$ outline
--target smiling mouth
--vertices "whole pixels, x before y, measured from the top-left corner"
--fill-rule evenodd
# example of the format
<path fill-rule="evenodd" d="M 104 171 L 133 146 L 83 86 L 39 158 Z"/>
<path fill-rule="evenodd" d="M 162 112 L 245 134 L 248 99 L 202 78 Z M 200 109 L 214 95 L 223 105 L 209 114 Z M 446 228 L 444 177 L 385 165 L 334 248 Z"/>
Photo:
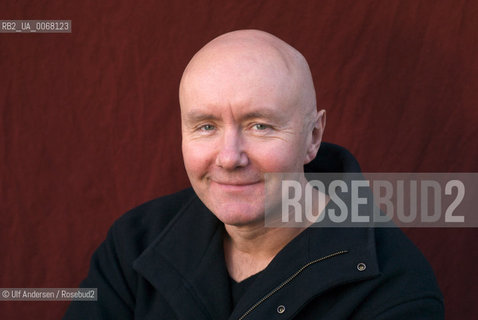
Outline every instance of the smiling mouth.
<path fill-rule="evenodd" d="M 215 183 L 223 185 L 232 186 L 246 186 L 255 184 L 259 183 L 259 181 L 251 182 L 235 183 L 224 182 L 214 181 Z"/>
<path fill-rule="evenodd" d="M 235 190 L 239 190 L 254 186 L 255 186 L 261 183 L 261 181 L 245 182 L 226 182 L 211 180 L 211 182 L 221 187 L 232 191 Z"/>

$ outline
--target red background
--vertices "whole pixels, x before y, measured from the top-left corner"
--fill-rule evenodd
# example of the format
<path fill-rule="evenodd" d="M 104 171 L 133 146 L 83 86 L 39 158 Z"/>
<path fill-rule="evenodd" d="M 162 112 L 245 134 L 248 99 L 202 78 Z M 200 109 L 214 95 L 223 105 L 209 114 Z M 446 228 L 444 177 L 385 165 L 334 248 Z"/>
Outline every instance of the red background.
<path fill-rule="evenodd" d="M 150 199 L 182 189 L 188 185 L 181 158 L 177 88 L 182 71 L 194 52 L 217 35 L 236 29 L 257 28 L 274 33 L 301 51 L 310 63 L 317 89 L 319 106 L 328 112 L 325 140 L 343 145 L 356 155 L 364 171 L 478 172 L 478 84 L 478 2 L 462 0 L 432 1 L 399 0 L 377 1 L 211 1 L 77 1 L 25 1 L 1 1 L 0 19 L 71 19 L 73 28 L 72 34 L 0 34 L 0 287 L 76 287 L 87 272 L 90 257 L 113 221 L 127 210 Z M 473 319 L 477 313 L 477 229 L 410 229 L 405 231 L 431 262 L 445 296 L 447 319 Z M 67 307 L 67 302 L 0 302 L 0 319 L 59 319 Z"/>

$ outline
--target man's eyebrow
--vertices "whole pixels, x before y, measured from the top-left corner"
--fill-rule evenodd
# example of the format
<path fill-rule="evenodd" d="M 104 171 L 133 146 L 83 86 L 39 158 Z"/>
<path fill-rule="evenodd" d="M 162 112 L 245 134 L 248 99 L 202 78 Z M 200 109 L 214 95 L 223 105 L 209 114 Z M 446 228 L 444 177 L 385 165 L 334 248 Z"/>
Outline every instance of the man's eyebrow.
<path fill-rule="evenodd" d="M 213 114 L 195 111 L 191 111 L 185 114 L 185 120 L 189 122 L 199 122 L 209 120 L 213 121 L 217 121 L 219 118 Z"/>
<path fill-rule="evenodd" d="M 245 114 L 242 118 L 243 120 L 260 119 L 280 120 L 280 115 L 277 111 L 273 110 L 259 110 L 261 111 L 256 111 Z"/>
<path fill-rule="evenodd" d="M 263 109 L 265 110 L 253 111 L 240 116 L 240 121 L 246 121 L 254 119 L 262 119 L 276 121 L 280 121 L 281 117 L 280 113 L 275 110 L 271 110 Z M 213 114 L 201 111 L 191 111 L 186 113 L 184 117 L 185 121 L 191 123 L 195 123 L 205 121 L 219 121 L 221 118 Z"/>

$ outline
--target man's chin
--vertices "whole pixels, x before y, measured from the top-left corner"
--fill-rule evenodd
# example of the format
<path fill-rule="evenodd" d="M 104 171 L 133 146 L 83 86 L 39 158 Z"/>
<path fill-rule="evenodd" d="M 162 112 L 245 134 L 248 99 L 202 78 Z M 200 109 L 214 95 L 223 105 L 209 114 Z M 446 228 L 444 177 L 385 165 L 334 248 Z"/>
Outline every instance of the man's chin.
<path fill-rule="evenodd" d="M 248 204 L 245 205 L 239 205 L 223 207 L 216 208 L 213 212 L 220 221 L 227 225 L 238 226 L 255 225 L 260 224 L 264 224 L 264 209 L 255 207 Z"/>

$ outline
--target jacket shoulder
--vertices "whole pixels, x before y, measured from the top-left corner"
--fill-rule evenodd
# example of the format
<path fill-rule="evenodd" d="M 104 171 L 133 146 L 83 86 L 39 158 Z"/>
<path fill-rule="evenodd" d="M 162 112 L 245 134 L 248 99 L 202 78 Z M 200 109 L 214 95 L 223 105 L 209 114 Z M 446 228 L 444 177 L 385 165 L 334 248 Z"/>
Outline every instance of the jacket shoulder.
<path fill-rule="evenodd" d="M 417 247 L 407 237 L 399 228 L 377 228 L 375 230 L 376 252 L 380 273 L 381 274 L 375 286 L 374 293 L 370 298 L 368 311 L 368 315 L 374 314 L 378 318 L 382 315 L 392 314 L 397 312 L 409 315 L 413 314 L 417 309 L 412 307 L 414 303 L 427 303 L 428 307 L 424 309 L 434 314 L 434 319 L 438 319 L 442 317 L 443 311 L 443 297 L 437 282 L 433 271 L 429 263 Z"/>
<path fill-rule="evenodd" d="M 420 251 L 399 228 L 376 228 L 375 232 L 376 252 L 380 270 L 385 275 L 391 275 L 398 276 L 404 274 L 407 270 L 407 275 L 418 276 L 422 277 L 422 280 L 428 280 L 435 283 L 435 279 L 432 268 L 426 259 Z"/>
<path fill-rule="evenodd" d="M 150 243 L 177 217 L 181 210 L 197 197 L 191 187 L 172 194 L 160 197 L 142 204 L 127 212 L 115 221 L 110 231 L 119 235 L 123 238 L 140 240 L 141 246 L 145 247 Z"/>

